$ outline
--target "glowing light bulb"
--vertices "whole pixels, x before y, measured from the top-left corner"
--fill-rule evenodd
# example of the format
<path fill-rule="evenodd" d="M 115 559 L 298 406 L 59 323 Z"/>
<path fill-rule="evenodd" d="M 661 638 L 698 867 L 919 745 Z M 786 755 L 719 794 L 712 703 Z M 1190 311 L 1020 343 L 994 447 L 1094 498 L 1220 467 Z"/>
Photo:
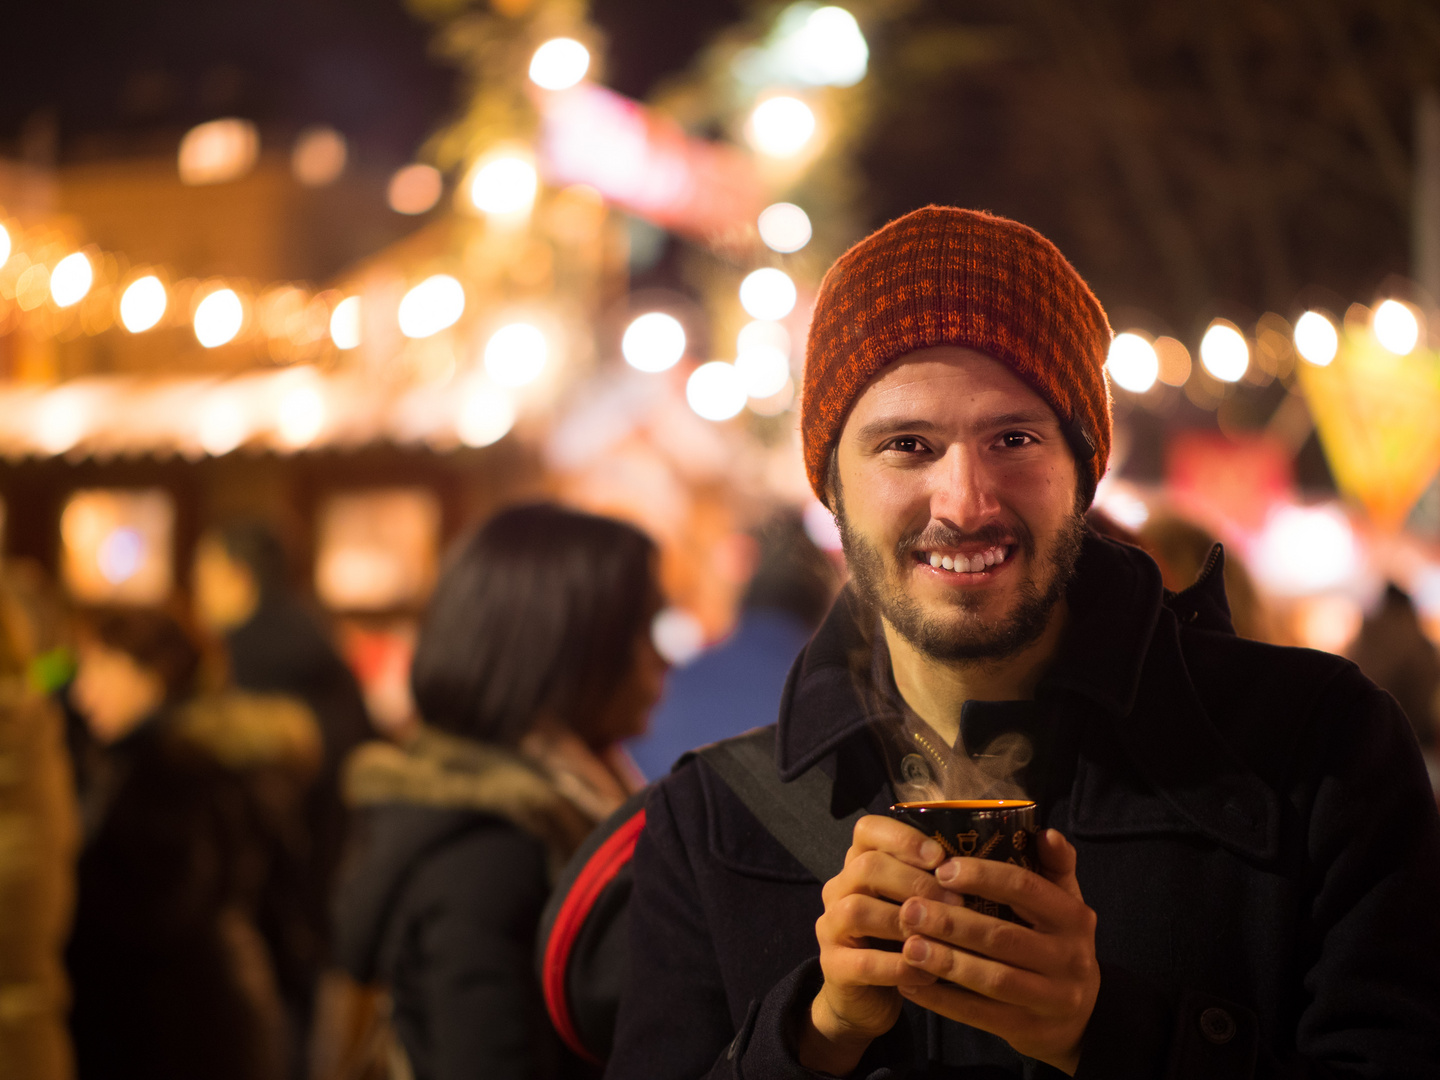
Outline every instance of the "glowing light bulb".
<path fill-rule="evenodd" d="M 805 211 L 797 205 L 789 203 L 777 203 L 767 207 L 758 217 L 758 229 L 762 240 L 770 249 L 783 253 L 792 253 L 805 247 L 813 235 L 812 225 Z"/>
<path fill-rule="evenodd" d="M 388 206 L 397 213 L 408 215 L 424 214 L 435 206 L 443 192 L 443 178 L 438 170 L 426 164 L 411 164 L 400 169 L 392 176 L 387 189 Z"/>
<path fill-rule="evenodd" d="M 869 55 L 868 44 L 853 16 L 843 8 L 829 6 L 817 8 L 808 3 L 796 3 L 786 10 L 776 24 L 780 38 L 777 48 L 779 61 L 783 68 L 799 81 L 813 85 L 851 86 L 861 80 L 867 72 Z"/>
<path fill-rule="evenodd" d="M 292 174 L 303 185 L 313 187 L 327 186 L 337 180 L 344 171 L 348 158 L 347 142 L 341 133 L 328 126 L 306 128 L 296 139 L 291 159 Z"/>
<path fill-rule="evenodd" d="M 208 122 L 192 128 L 181 140 L 178 157 L 178 168 L 181 181 L 188 185 L 201 185 L 231 181 L 246 175 L 255 166 L 259 150 L 259 134 L 253 123 L 242 119 L 228 118 Z"/>
<path fill-rule="evenodd" d="M 340 301 L 332 312 L 329 324 L 330 337 L 338 350 L 349 350 L 358 347 L 362 342 L 362 299 L 358 296 L 350 296 Z"/>
<path fill-rule="evenodd" d="M 229 393 L 221 391 L 213 394 L 200 411 L 197 426 L 197 439 L 201 447 L 207 454 L 217 457 L 229 453 L 241 445 L 250 434 L 248 418 L 240 403 Z"/>
<path fill-rule="evenodd" d="M 797 291 L 792 279 L 781 270 L 774 268 L 761 268 L 751 273 L 742 281 L 739 292 L 742 307 L 753 318 L 760 320 L 781 320 L 792 311 L 797 301 Z"/>
<path fill-rule="evenodd" d="M 1306 311 L 1296 322 L 1293 333 L 1293 339 L 1297 352 L 1307 361 L 1318 366 L 1325 366 L 1331 363 L 1337 354 L 1339 343 L 1337 330 L 1328 318 L 1316 311 Z"/>
<path fill-rule="evenodd" d="M 1410 307 L 1402 302 L 1391 299 L 1383 302 L 1377 307 L 1373 315 L 1372 328 L 1376 338 L 1383 347 L 1394 354 L 1403 356 L 1413 352 L 1418 342 L 1420 330 L 1418 319 Z"/>
<path fill-rule="evenodd" d="M 672 367 L 685 355 L 686 337 L 682 324 L 671 315 L 661 312 L 651 312 L 641 315 L 631 322 L 623 335 L 621 349 L 628 364 L 643 372 L 660 372 Z"/>
<path fill-rule="evenodd" d="M 194 332 L 199 343 L 206 348 L 214 348 L 230 342 L 237 336 L 244 322 L 244 307 L 236 292 L 228 288 L 221 288 L 205 296 L 196 308 L 193 321 Z"/>
<path fill-rule="evenodd" d="M 464 312 L 466 299 L 463 287 L 457 279 L 449 275 L 437 274 L 426 279 L 409 290 L 401 300 L 397 314 L 400 331 L 407 337 L 416 339 L 429 337 L 455 324 Z"/>
<path fill-rule="evenodd" d="M 484 362 L 486 371 L 497 384 L 507 387 L 519 387 L 532 383 L 541 373 L 548 357 L 548 347 L 543 333 L 534 325 L 524 322 L 517 322 L 501 327 L 492 335 L 484 350 Z"/>
<path fill-rule="evenodd" d="M 511 430 L 516 418 L 515 405 L 509 396 L 497 388 L 480 384 L 471 388 L 463 399 L 456 425 L 456 431 L 462 443 L 473 448 L 488 446 L 500 440 Z"/>
<path fill-rule="evenodd" d="M 93 269 L 88 258 L 82 252 L 75 252 L 61 259 L 52 272 L 50 280 L 51 297 L 57 306 L 63 308 L 76 304 L 87 295 L 93 283 L 94 275 Z"/>
<path fill-rule="evenodd" d="M 692 410 L 705 419 L 717 422 L 727 420 L 739 414 L 745 406 L 748 396 L 739 373 L 733 365 L 722 361 L 713 361 L 698 366 L 686 382 L 686 398 Z"/>
<path fill-rule="evenodd" d="M 589 51 L 578 41 L 567 38 L 557 38 L 546 42 L 539 47 L 533 55 L 529 68 L 529 78 L 543 89 L 555 91 L 566 89 L 579 83 L 589 69 L 590 59 Z"/>
<path fill-rule="evenodd" d="M 1222 320 L 1216 320 L 1206 331 L 1200 345 L 1201 362 L 1205 369 L 1217 380 L 1230 383 L 1236 382 L 1244 376 L 1249 364 L 1249 347 L 1244 337 L 1234 325 Z"/>
<path fill-rule="evenodd" d="M 1135 333 L 1129 332 L 1117 335 L 1112 341 L 1107 357 L 1106 366 L 1114 382 L 1126 390 L 1137 394 L 1146 392 L 1153 386 L 1159 375 L 1159 358 L 1153 345 L 1145 338 Z"/>
<path fill-rule="evenodd" d="M 766 99 L 756 106 L 747 125 L 747 138 L 755 149 L 768 156 L 780 158 L 792 157 L 800 153 L 809 142 L 816 129 L 816 118 L 809 106 L 797 98 L 783 95 Z"/>
<path fill-rule="evenodd" d="M 534 201 L 538 188 L 538 177 L 533 163 L 518 156 L 504 155 L 493 159 L 476 170 L 470 185 L 469 193 L 473 205 L 482 212 L 492 215 L 511 215 L 528 211 Z"/>
<path fill-rule="evenodd" d="M 156 275 L 144 275 L 127 286 L 120 299 L 119 312 L 122 324 L 132 333 L 139 333 L 149 330 L 158 324 L 167 309 L 168 299 L 164 285 Z"/>
<path fill-rule="evenodd" d="M 0 225 L 0 268 L 7 262 L 12 251 L 12 241 L 8 230 L 2 225 Z"/>

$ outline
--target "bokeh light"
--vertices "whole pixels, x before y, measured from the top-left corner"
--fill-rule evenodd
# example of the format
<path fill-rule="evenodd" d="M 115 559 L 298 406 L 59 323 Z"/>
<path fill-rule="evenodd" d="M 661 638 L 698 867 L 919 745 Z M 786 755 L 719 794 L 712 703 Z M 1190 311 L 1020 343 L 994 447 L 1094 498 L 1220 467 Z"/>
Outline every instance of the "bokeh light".
<path fill-rule="evenodd" d="M 12 241 L 8 230 L 2 225 L 0 225 L 0 267 L 2 267 L 8 260 L 12 250 Z"/>
<path fill-rule="evenodd" d="M 435 206 L 443 192 L 443 179 L 440 171 L 427 164 L 413 164 L 401 168 L 394 173 L 388 185 L 387 194 L 388 205 L 396 212 L 407 215 L 417 215 L 425 213 Z"/>
<path fill-rule="evenodd" d="M 1353 578 L 1360 564 L 1361 554 L 1352 527 L 1343 512 L 1334 506 L 1292 506 L 1280 506 L 1268 516 L 1254 549 L 1254 571 L 1269 591 L 1284 596 L 1305 596 L 1340 587 Z"/>
<path fill-rule="evenodd" d="M 739 352 L 734 365 L 747 396 L 752 399 L 764 399 L 780 393 L 785 387 L 790 377 L 788 356 L 773 347 L 761 345 Z"/>
<path fill-rule="evenodd" d="M 1249 347 L 1244 337 L 1234 325 L 1224 320 L 1215 320 L 1202 337 L 1200 348 L 1202 366 L 1220 382 L 1235 383 L 1244 376 L 1249 364 Z"/>
<path fill-rule="evenodd" d="M 343 299 L 336 305 L 329 322 L 329 330 L 331 338 L 336 347 L 341 350 L 348 350 L 358 347 L 362 342 L 362 301 L 360 296 L 350 296 Z"/>
<path fill-rule="evenodd" d="M 63 308 L 76 304 L 87 295 L 94 281 L 94 270 L 87 256 L 80 252 L 75 252 L 61 259 L 53 269 L 50 279 L 51 296 L 57 306 Z"/>
<path fill-rule="evenodd" d="M 280 400 L 277 415 L 277 431 L 283 443 L 291 449 L 301 449 L 313 443 L 323 429 L 327 419 L 327 409 L 325 400 L 319 388 L 308 380 L 287 390 Z"/>
<path fill-rule="evenodd" d="M 292 173 L 302 185 L 313 187 L 327 186 L 337 180 L 344 172 L 348 158 L 347 142 L 342 134 L 333 128 L 326 126 L 306 128 L 297 137 L 291 156 Z"/>
<path fill-rule="evenodd" d="M 197 439 L 202 449 L 211 456 L 222 456 L 238 448 L 250 435 L 249 420 L 240 402 L 232 392 L 221 390 L 213 393 L 201 408 L 197 424 Z"/>
<path fill-rule="evenodd" d="M 226 182 L 241 178 L 253 169 L 259 154 L 259 136 L 255 125 L 248 120 L 227 118 L 200 124 L 186 133 L 181 142 L 178 155 L 178 169 L 181 181 L 188 185 L 201 185 Z"/>
<path fill-rule="evenodd" d="M 762 240 L 770 249 L 783 253 L 791 253 L 801 250 L 809 243 L 813 232 L 811 222 L 803 209 L 795 204 L 782 202 L 771 205 L 761 212 L 758 219 L 758 229 Z"/>
<path fill-rule="evenodd" d="M 866 75 L 869 56 L 868 44 L 854 17 L 845 9 L 834 6 L 817 7 L 811 3 L 798 3 L 785 10 L 776 25 L 781 37 L 777 48 L 779 63 L 791 77 L 811 85 L 852 86 Z"/>
<path fill-rule="evenodd" d="M 533 163 L 519 156 L 503 155 L 490 160 L 476 170 L 470 183 L 469 194 L 472 203 L 478 210 L 491 215 L 511 215 L 528 211 L 534 201 L 538 188 L 538 177 Z"/>
<path fill-rule="evenodd" d="M 1160 366 L 1159 358 L 1153 345 L 1144 337 L 1131 331 L 1115 335 L 1107 355 L 1106 367 L 1113 381 L 1125 390 L 1139 394 L 1149 391 L 1158 378 Z"/>
<path fill-rule="evenodd" d="M 1325 366 L 1331 363 L 1338 352 L 1339 340 L 1335 326 L 1325 315 L 1313 310 L 1304 313 L 1296 322 L 1293 333 L 1294 346 L 1302 358 L 1317 366 Z"/>
<path fill-rule="evenodd" d="M 623 335 L 621 346 L 623 357 L 633 367 L 644 372 L 659 372 L 671 368 L 685 355 L 686 337 L 682 324 L 671 315 L 663 312 L 650 312 L 639 316 L 629 324 Z"/>
<path fill-rule="evenodd" d="M 119 305 L 120 319 L 125 328 L 132 333 L 140 333 L 155 327 L 164 315 L 168 305 L 168 297 L 164 285 L 156 275 L 150 273 L 135 280 L 123 291 Z"/>
<path fill-rule="evenodd" d="M 500 440 L 511 430 L 516 418 L 515 406 L 509 395 L 495 387 L 477 383 L 468 390 L 462 400 L 456 426 L 457 434 L 463 444 L 473 448 L 488 446 Z"/>
<path fill-rule="evenodd" d="M 720 421 L 731 419 L 744 409 L 748 396 L 741 377 L 734 365 L 721 361 L 711 361 L 697 367 L 687 380 L 686 391 L 687 402 L 696 414 L 707 420 Z"/>
<path fill-rule="evenodd" d="M 202 299 L 196 308 L 193 321 L 194 332 L 201 345 L 206 348 L 213 348 L 226 344 L 236 337 L 244 323 L 244 306 L 236 292 L 229 288 L 222 288 L 210 293 Z"/>
<path fill-rule="evenodd" d="M 704 648 L 705 638 L 704 629 L 698 618 L 689 612 L 677 607 L 666 607 L 656 614 L 651 625 L 651 640 L 656 650 L 671 665 L 682 666 L 696 658 Z"/>
<path fill-rule="evenodd" d="M 816 129 L 816 119 L 814 113 L 806 103 L 792 96 L 782 95 L 765 99 L 756 106 L 750 117 L 746 132 L 748 140 L 758 152 L 772 157 L 783 158 L 798 155 L 809 142 Z"/>
<path fill-rule="evenodd" d="M 742 282 L 738 293 L 743 308 L 754 319 L 771 321 L 782 319 L 792 311 L 797 301 L 797 291 L 794 282 L 784 271 L 768 267 L 753 271 Z"/>
<path fill-rule="evenodd" d="M 566 89 L 575 85 L 583 79 L 590 66 L 590 54 L 584 45 L 574 39 L 556 38 L 542 44 L 533 55 L 529 68 L 529 78 L 543 89 L 555 91 Z"/>
<path fill-rule="evenodd" d="M 783 353 L 788 360 L 791 353 L 792 345 L 790 336 L 784 325 L 778 322 L 762 320 L 755 320 L 742 327 L 737 336 L 737 354 L 758 347 L 767 347 Z"/>
<path fill-rule="evenodd" d="M 1183 343 L 1174 337 L 1163 336 L 1156 339 L 1153 344 L 1159 363 L 1158 379 L 1167 385 L 1179 387 L 1186 385 L 1192 370 L 1192 360 L 1189 351 Z"/>
<path fill-rule="evenodd" d="M 466 300 L 464 288 L 457 279 L 449 275 L 438 274 L 425 279 L 407 292 L 400 302 L 397 317 L 400 330 L 406 337 L 417 339 L 429 337 L 455 324 L 464 312 Z"/>
<path fill-rule="evenodd" d="M 484 363 L 486 371 L 497 384 L 506 387 L 521 387 L 534 381 L 544 369 L 548 356 L 548 344 L 542 331 L 531 323 L 521 321 L 506 325 L 495 331 L 484 349 Z"/>
<path fill-rule="evenodd" d="M 1372 321 L 1372 328 L 1377 341 L 1386 349 L 1394 354 L 1404 356 L 1414 351 L 1419 339 L 1420 329 L 1418 320 L 1413 310 L 1407 304 L 1391 299 L 1383 302 L 1376 308 Z"/>

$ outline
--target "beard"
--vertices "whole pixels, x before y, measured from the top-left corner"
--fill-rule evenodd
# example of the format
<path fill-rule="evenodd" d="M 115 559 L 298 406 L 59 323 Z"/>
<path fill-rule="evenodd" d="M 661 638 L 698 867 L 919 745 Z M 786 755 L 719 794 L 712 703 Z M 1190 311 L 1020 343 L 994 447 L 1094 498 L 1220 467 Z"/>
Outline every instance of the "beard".
<path fill-rule="evenodd" d="M 1087 525 L 1079 504 L 1041 551 L 1034 534 L 1022 524 L 1011 530 L 989 525 L 968 534 L 933 521 L 919 532 L 899 538 L 888 567 L 883 552 L 852 528 L 845 515 L 843 496 L 836 490 L 836 516 L 846 560 L 858 597 L 891 626 L 899 635 L 924 654 L 941 661 L 1000 660 L 1017 654 L 1039 638 L 1074 575 Z M 944 615 L 927 612 L 905 588 L 903 569 L 917 551 L 977 542 L 996 546 L 1008 537 L 1012 538 L 1028 569 L 1010 610 L 997 619 L 988 619 L 982 614 L 985 597 L 958 593 Z"/>

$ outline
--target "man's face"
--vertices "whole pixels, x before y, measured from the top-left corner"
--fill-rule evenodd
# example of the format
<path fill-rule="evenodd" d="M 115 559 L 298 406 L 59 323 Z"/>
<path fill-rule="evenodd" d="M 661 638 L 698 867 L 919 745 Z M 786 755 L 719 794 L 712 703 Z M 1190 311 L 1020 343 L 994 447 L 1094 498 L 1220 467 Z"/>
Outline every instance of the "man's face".
<path fill-rule="evenodd" d="M 912 352 L 891 365 L 860 395 L 847 420 L 837 447 L 839 490 L 831 493 L 855 587 L 897 633 L 923 652 L 946 661 L 1012 656 L 1041 635 L 1073 571 L 1085 526 L 1077 498 L 1078 468 L 1051 407 L 1005 365 L 973 349 L 945 346 Z"/>

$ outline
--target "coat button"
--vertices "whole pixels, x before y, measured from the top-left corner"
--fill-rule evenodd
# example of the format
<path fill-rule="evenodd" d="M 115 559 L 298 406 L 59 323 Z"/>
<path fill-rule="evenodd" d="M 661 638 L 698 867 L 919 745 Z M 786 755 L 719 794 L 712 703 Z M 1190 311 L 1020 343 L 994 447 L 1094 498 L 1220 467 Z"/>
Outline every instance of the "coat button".
<path fill-rule="evenodd" d="M 1235 1021 L 1227 1010 L 1216 1007 L 1204 1009 L 1200 1016 L 1199 1025 L 1202 1033 L 1207 1040 L 1216 1045 L 1223 1045 L 1232 1039 L 1236 1031 Z"/>

